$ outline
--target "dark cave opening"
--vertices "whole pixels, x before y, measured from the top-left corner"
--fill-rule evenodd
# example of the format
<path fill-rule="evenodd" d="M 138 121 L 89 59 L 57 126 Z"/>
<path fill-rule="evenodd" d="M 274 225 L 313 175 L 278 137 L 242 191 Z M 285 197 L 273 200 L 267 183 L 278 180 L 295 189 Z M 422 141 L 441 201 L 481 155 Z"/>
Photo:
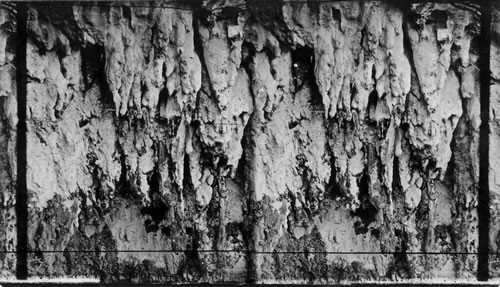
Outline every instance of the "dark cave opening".
<path fill-rule="evenodd" d="M 161 121 L 165 119 L 167 119 L 167 108 L 169 96 L 168 90 L 165 88 L 163 88 L 160 92 L 159 94 L 157 108 L 156 115 L 158 116 L 158 120 Z"/>
<path fill-rule="evenodd" d="M 81 66 L 84 84 L 87 89 L 102 77 L 101 73 L 104 74 L 104 65 L 105 67 L 104 58 L 104 47 L 97 45 L 88 44 L 81 49 L 81 54 L 82 62 Z"/>
<path fill-rule="evenodd" d="M 311 94 L 310 103 L 314 110 L 324 110 L 323 104 L 323 100 L 316 83 L 315 74 L 315 62 L 314 49 L 307 46 L 303 46 L 292 50 L 292 72 L 293 84 L 295 93 L 303 89 L 305 85 L 309 86 Z"/>
<path fill-rule="evenodd" d="M 338 175 L 337 169 L 335 163 L 335 158 L 333 154 L 331 154 L 330 157 L 330 165 L 331 171 L 329 180 L 326 186 L 326 189 L 325 196 L 332 199 L 336 199 L 342 197 L 342 189 L 339 183 L 339 181 L 337 177 Z"/>
<path fill-rule="evenodd" d="M 89 89 L 91 86 L 96 85 L 100 88 L 102 103 L 105 109 L 115 110 L 115 104 L 113 100 L 113 95 L 108 84 L 107 79 L 105 72 L 105 66 L 106 66 L 104 54 L 104 48 L 100 46 L 96 45 L 91 45 L 83 49 L 82 54 L 82 72 L 86 89 Z"/>
<path fill-rule="evenodd" d="M 116 145 L 119 147 L 120 155 L 120 159 L 121 171 L 119 180 L 117 186 L 117 192 L 119 196 L 126 199 L 130 199 L 133 201 L 139 200 L 139 197 L 137 193 L 130 182 L 128 171 L 129 167 L 127 163 L 127 157 L 125 152 L 120 145 Z"/>
<path fill-rule="evenodd" d="M 378 100 L 378 94 L 376 90 L 374 90 L 369 94 L 368 105 L 368 114 L 370 121 L 375 122 L 376 120 L 376 112 Z"/>
<path fill-rule="evenodd" d="M 354 211 L 352 215 L 360 218 L 360 222 L 359 220 L 354 223 L 355 234 L 363 234 L 368 232 L 368 228 L 371 223 L 375 221 L 378 210 L 370 201 L 369 182 L 369 177 L 366 172 L 359 178 L 358 183 L 359 192 L 358 197 L 360 203 L 359 207 Z"/>
<path fill-rule="evenodd" d="M 256 50 L 253 44 L 248 41 L 243 41 L 242 47 L 241 58 L 242 58 L 240 66 L 244 68 L 248 75 L 253 75 L 252 70 L 253 60 L 256 54 Z"/>
<path fill-rule="evenodd" d="M 293 62 L 292 73 L 294 86 L 296 91 L 300 90 L 305 82 L 308 80 L 311 80 L 312 76 L 314 73 L 314 52 L 311 47 L 303 46 L 292 50 L 292 64 Z"/>
<path fill-rule="evenodd" d="M 431 16 L 427 23 L 435 23 L 437 28 L 442 29 L 448 28 L 447 27 L 448 15 L 448 11 L 436 10 L 431 13 Z"/>
<path fill-rule="evenodd" d="M 150 216 L 151 217 L 145 220 L 145 227 L 147 232 L 155 232 L 159 230 L 160 226 L 159 226 L 162 221 L 168 217 L 169 208 L 163 201 L 161 197 L 161 175 L 156 167 L 147 180 L 150 187 L 150 198 L 151 202 L 150 205 L 145 207 L 141 209 L 141 214 Z"/>

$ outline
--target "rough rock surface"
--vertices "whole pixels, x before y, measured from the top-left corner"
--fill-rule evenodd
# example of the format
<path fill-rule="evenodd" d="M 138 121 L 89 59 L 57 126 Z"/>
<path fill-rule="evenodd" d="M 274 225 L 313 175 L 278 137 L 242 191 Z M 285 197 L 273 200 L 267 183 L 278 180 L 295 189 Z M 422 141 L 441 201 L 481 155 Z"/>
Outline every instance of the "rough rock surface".
<path fill-rule="evenodd" d="M 16 166 L 16 134 L 17 116 L 15 59 L 16 41 L 16 18 L 13 10 L 9 9 L 10 6 L 0 7 L 0 278 L 9 278 L 13 277 L 16 264 L 14 251 L 16 250 L 16 225 L 15 202 Z"/>
<path fill-rule="evenodd" d="M 241 282 L 307 282 L 322 283 L 346 280 L 391 280 L 405 278 L 475 278 L 477 256 L 468 254 L 477 251 L 477 208 L 479 113 L 479 79 L 478 58 L 480 22 L 476 11 L 448 4 L 417 4 L 407 7 L 378 2 L 355 2 L 276 4 L 269 2 L 251 5 L 241 1 L 206 1 L 194 10 L 189 6 L 162 8 L 144 6 L 132 8 L 125 5 L 73 6 L 32 6 L 29 12 L 28 73 L 28 137 L 29 239 L 31 276 L 96 276 L 106 281 Z M 5 88 L 1 85 L 0 142 L 12 149 L 14 113 L 10 112 L 14 90 Z M 7 186 L 14 175 L 1 168 L 0 181 L 4 206 L 12 206 L 12 188 Z M 1 77 L 12 77 L 8 44 L 3 57 L 0 53 Z M 500 71 L 492 70 L 494 79 L 500 81 Z"/>
<path fill-rule="evenodd" d="M 500 158 L 497 150 L 500 143 L 500 120 L 499 116 L 500 108 L 500 5 L 497 4 L 497 8 L 493 10 L 492 18 L 490 56 L 491 75 L 490 96 L 490 136 L 489 140 L 490 164 L 489 182 L 490 192 L 490 229 L 489 233 L 490 237 L 490 254 L 492 254 L 489 259 L 490 267 L 490 273 L 493 278 L 499 278 L 500 276 L 500 183 Z"/>

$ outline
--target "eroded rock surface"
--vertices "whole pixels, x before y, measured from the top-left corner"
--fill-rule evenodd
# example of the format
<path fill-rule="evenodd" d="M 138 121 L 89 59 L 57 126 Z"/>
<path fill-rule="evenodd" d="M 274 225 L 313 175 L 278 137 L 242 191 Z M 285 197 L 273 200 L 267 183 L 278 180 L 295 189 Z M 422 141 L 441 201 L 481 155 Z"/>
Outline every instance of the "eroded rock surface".
<path fill-rule="evenodd" d="M 500 179 L 499 175 L 500 169 L 500 159 L 497 155 L 497 149 L 500 143 L 500 131 L 499 127 L 500 121 L 498 114 L 500 106 L 500 15 L 500 7 L 497 5 L 492 14 L 490 57 L 491 74 L 490 95 L 490 136 L 489 140 L 490 166 L 489 180 L 490 196 L 490 229 L 489 233 L 490 237 L 490 255 L 489 259 L 491 276 L 495 278 L 500 277 L 500 266 L 499 262 L 500 254 L 500 221 L 498 220 L 500 217 Z"/>
<path fill-rule="evenodd" d="M 418 4 L 402 7 L 378 1 L 256 5 L 242 1 L 207 1 L 194 5 L 165 8 L 121 5 L 43 6 L 31 5 L 28 50 L 28 185 L 30 196 L 30 272 L 31 276 L 96 276 L 106 281 L 241 282 L 305 282 L 324 283 L 345 280 L 391 280 L 403 278 L 475 278 L 477 257 L 465 254 L 477 252 L 477 208 L 479 113 L 479 12 L 450 4 Z M 162 250 L 157 252 L 136 252 L 142 250 Z"/>
<path fill-rule="evenodd" d="M 0 6 L 0 278 L 13 278 L 16 264 L 15 255 L 17 238 L 16 233 L 15 194 L 17 166 L 16 165 L 16 127 L 17 123 L 16 78 L 15 58 L 16 44 L 16 18 L 11 5 Z"/>

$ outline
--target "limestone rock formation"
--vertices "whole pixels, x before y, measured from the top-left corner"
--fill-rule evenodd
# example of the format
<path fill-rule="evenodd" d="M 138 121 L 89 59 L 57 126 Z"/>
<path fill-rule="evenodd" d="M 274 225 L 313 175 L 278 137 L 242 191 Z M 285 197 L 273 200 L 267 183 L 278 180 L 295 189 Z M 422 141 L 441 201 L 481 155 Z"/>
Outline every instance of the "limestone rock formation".
<path fill-rule="evenodd" d="M 15 254 L 17 237 L 16 232 L 15 193 L 16 181 L 16 136 L 17 116 L 16 85 L 16 62 L 15 58 L 16 44 L 16 18 L 12 6 L 8 5 L 4 7 L 0 7 L 0 252 L 0 278 L 9 278 L 13 277 L 16 264 Z"/>
<path fill-rule="evenodd" d="M 489 165 L 490 209 L 491 216 L 489 233 L 490 237 L 490 255 L 489 260 L 492 277 L 497 278 L 500 276 L 499 262 L 500 254 L 500 223 L 498 219 L 500 215 L 500 160 L 497 149 L 500 143 L 500 131 L 499 126 L 500 120 L 498 116 L 500 105 L 500 9 L 498 8 L 493 10 L 492 17 L 490 56 L 490 69 L 491 73 L 490 92 L 490 131 L 489 146 L 490 158 Z"/>
<path fill-rule="evenodd" d="M 373 1 L 317 2 L 281 4 L 275 1 L 202 1 L 163 8 L 153 4 L 70 5 L 66 4 L 30 5 L 28 29 L 28 160 L 30 276 L 48 277 L 87 276 L 109 281 L 161 282 L 335 282 L 343 280 L 392 280 L 406 278 L 476 278 L 477 258 L 477 228 L 478 145 L 480 120 L 478 62 L 480 21 L 477 9 L 443 3 L 402 5 Z M 2 164 L 9 166 L 0 170 L 2 216 L 0 246 L 12 238 L 13 156 L 16 114 L 9 25 L 1 25 L 0 40 L 0 136 Z M 500 82 L 500 55 L 497 17 L 492 49 L 492 76 Z M 3 9 L 0 21 L 13 21 Z M 492 86 L 492 100 L 500 90 L 499 84 Z M 12 257 L 1 257 L 4 266 L 10 266 Z M 496 233 L 491 247 L 497 250 Z M 495 197 L 493 210 L 500 210 Z M 496 222 L 491 227 L 498 233 Z"/>

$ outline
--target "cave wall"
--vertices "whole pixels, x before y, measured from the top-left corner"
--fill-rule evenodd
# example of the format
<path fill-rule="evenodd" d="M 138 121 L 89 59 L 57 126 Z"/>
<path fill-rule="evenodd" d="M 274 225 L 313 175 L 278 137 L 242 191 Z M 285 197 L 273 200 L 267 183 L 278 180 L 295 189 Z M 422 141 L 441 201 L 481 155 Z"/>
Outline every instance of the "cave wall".
<path fill-rule="evenodd" d="M 17 240 L 16 231 L 15 195 L 17 169 L 16 164 L 16 131 L 17 121 L 16 80 L 16 63 L 15 59 L 16 43 L 16 18 L 9 6 L 0 8 L 0 252 L 0 278 L 10 278 L 14 276 L 16 261 L 15 253 Z"/>
<path fill-rule="evenodd" d="M 105 281 L 158 282 L 325 282 L 419 278 L 474 279 L 477 273 L 477 209 L 479 117 L 479 13 L 476 7 L 447 4 L 414 4 L 410 7 L 380 2 L 355 2 L 245 5 L 244 1 L 205 1 L 198 9 L 114 6 L 30 5 L 28 28 L 28 117 L 29 271 L 31 277 L 98 277 Z M 0 181 L 3 197 L 2 213 L 0 245 L 4 250 L 14 250 L 13 218 L 15 123 L 15 88 L 4 88 L 4 82 L 13 84 L 12 54 L 7 41 L 1 75 L 7 77 L 0 88 L 0 130 L 2 163 L 9 166 L 0 170 Z M 495 150 L 495 96 L 499 90 L 498 9 L 493 27 L 491 67 L 495 85 L 491 85 L 492 116 L 491 156 L 492 221 L 491 250 L 497 250 L 497 204 Z M 1 270 L 8 276 L 15 258 L 3 256 Z M 8 39 L 10 25 L 1 25 L 2 39 Z M 0 10 L 6 23 L 12 20 L 6 10 Z"/>
<path fill-rule="evenodd" d="M 500 120 L 498 116 L 500 105 L 500 13 L 500 7 L 497 3 L 492 15 L 490 62 L 491 69 L 490 96 L 490 136 L 489 140 L 490 164 L 489 182 L 490 194 L 490 213 L 491 218 L 490 223 L 489 237 L 490 247 L 489 266 L 491 278 L 500 278 L 500 223 L 498 219 L 500 215 L 500 160 L 495 151 L 500 144 Z"/>

